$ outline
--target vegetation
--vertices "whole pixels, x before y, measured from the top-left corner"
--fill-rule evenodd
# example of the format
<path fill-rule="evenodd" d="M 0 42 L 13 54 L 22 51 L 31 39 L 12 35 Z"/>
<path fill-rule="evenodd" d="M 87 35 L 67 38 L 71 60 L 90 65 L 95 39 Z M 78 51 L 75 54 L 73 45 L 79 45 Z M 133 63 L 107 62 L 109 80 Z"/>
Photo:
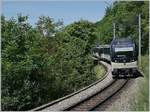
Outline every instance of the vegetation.
<path fill-rule="evenodd" d="M 137 92 L 137 94 L 135 98 L 136 98 L 135 100 L 131 101 L 131 110 L 136 111 L 148 111 L 149 109 L 149 99 L 148 101 L 149 93 L 149 60 L 148 55 L 144 55 L 143 57 L 142 55 L 142 70 L 144 74 L 144 78 L 139 81 L 141 81 L 138 86 L 139 86 L 139 88 Z"/>
<path fill-rule="evenodd" d="M 27 23 L 28 17 L 19 15 L 17 19 L 6 20 L 4 16 L 1 17 L 2 29 L 2 110 L 28 110 L 42 104 L 58 98 L 75 91 L 93 82 L 97 79 L 93 72 L 94 63 L 90 55 L 90 51 L 96 39 L 94 24 L 90 22 L 82 20 L 78 22 L 74 23 L 70 25 L 63 29 L 62 22 L 54 22 L 51 18 L 42 16 L 39 19 L 35 28 L 31 28 L 33 27 Z"/>
<path fill-rule="evenodd" d="M 112 23 L 115 22 L 117 26 L 117 37 L 130 36 L 137 42 L 138 38 L 138 27 L 137 16 L 140 12 L 142 15 L 142 53 L 144 54 L 148 53 L 148 2 L 144 1 L 136 2 L 122 2 L 124 1 L 118 2 L 117 0 L 111 8 L 111 6 L 106 9 L 106 13 L 103 19 L 96 23 L 92 23 L 88 21 L 84 20 L 79 21 L 64 27 L 62 21 L 55 22 L 52 18 L 43 16 L 41 16 L 37 22 L 35 29 L 28 22 L 28 17 L 20 15 L 16 19 L 12 18 L 8 20 L 5 19 L 5 16 L 1 15 L 1 28 L 2 56 L 2 95 L 1 99 L 2 105 L 2 110 L 8 111 L 9 110 L 28 110 L 50 101 L 58 98 L 75 91 L 95 81 L 99 76 L 94 74 L 94 69 L 93 69 L 95 65 L 93 61 L 90 56 L 90 51 L 93 46 L 98 42 L 102 44 L 109 44 L 112 39 L 113 35 L 113 30 Z M 143 94 L 145 97 L 143 102 L 149 103 L 145 99 L 148 94 L 146 90 Z M 95 69 L 98 73 L 103 73 L 103 70 L 99 72 L 98 65 Z M 146 64 L 142 65 L 145 67 Z"/>
<path fill-rule="evenodd" d="M 96 73 L 96 77 L 99 79 L 103 77 L 104 77 L 106 71 L 105 70 L 102 65 L 96 65 L 94 68 L 94 72 Z"/>

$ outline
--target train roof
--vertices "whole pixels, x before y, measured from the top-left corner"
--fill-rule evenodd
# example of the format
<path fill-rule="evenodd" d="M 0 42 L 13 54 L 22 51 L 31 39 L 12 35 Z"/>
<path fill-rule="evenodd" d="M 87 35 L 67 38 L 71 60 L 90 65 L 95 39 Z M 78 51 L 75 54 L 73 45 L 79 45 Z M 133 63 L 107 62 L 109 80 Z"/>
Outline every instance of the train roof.
<path fill-rule="evenodd" d="M 96 45 L 95 48 L 110 48 L 110 45 L 106 44 L 104 45 Z"/>
<path fill-rule="evenodd" d="M 131 38 L 115 38 L 117 39 L 113 39 L 113 42 L 112 40 L 111 45 L 128 45 L 133 44 L 133 42 Z"/>
<path fill-rule="evenodd" d="M 109 48 L 111 46 L 107 44 L 104 45 L 100 45 L 101 48 Z"/>

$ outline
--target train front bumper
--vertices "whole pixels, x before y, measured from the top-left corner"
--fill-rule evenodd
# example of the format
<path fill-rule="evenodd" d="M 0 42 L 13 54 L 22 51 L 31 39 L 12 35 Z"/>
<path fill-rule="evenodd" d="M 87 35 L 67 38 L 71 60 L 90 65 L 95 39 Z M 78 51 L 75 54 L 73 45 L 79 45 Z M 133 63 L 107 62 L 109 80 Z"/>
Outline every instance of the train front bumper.
<path fill-rule="evenodd" d="M 137 65 L 137 61 L 133 61 L 135 62 L 122 63 L 119 63 L 111 62 L 112 71 L 115 69 L 120 69 L 133 68 L 137 68 L 138 66 Z"/>

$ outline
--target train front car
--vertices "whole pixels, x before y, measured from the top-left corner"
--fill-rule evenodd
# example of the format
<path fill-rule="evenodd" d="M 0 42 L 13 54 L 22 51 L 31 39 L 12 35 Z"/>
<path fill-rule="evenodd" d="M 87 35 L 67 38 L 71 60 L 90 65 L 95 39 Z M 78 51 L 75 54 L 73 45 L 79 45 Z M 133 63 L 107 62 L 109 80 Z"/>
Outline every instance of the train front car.
<path fill-rule="evenodd" d="M 136 75 L 136 71 L 138 67 L 137 63 L 138 57 L 137 47 L 135 43 L 129 38 L 122 38 L 120 39 L 114 39 L 111 43 L 110 49 L 111 59 L 112 72 L 113 78 L 119 78 L 134 77 Z"/>

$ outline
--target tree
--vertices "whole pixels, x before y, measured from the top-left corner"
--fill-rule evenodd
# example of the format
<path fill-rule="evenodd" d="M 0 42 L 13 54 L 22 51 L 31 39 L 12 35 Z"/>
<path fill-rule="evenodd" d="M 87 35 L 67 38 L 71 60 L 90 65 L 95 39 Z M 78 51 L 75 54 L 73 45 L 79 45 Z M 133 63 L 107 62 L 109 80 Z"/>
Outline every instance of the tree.
<path fill-rule="evenodd" d="M 62 21 L 54 22 L 54 20 L 52 18 L 44 16 L 40 16 L 42 17 L 39 17 L 39 19 L 37 23 L 37 26 L 38 32 L 39 30 L 42 35 L 43 33 L 43 36 L 47 37 L 51 37 L 55 36 L 57 30 L 60 30 L 58 28 L 63 25 L 63 22 Z"/>
<path fill-rule="evenodd" d="M 50 18 L 42 19 L 38 20 L 40 21 L 36 28 L 32 28 L 27 22 L 28 17 L 20 15 L 19 14 L 17 19 L 13 18 L 9 20 L 5 20 L 5 16 L 2 16 L 2 110 L 28 110 L 50 101 L 61 97 L 77 90 L 95 81 L 96 77 L 93 72 L 93 61 L 90 56 L 90 50 L 92 46 L 96 40 L 95 29 L 94 24 L 84 20 L 74 23 L 66 28 L 61 28 L 57 25 L 53 23 Z M 48 38 L 43 38 L 44 35 L 42 33 L 43 28 L 41 27 L 43 23 L 47 27 L 44 27 L 52 33 L 55 33 L 55 36 L 49 35 L 45 36 Z"/>

